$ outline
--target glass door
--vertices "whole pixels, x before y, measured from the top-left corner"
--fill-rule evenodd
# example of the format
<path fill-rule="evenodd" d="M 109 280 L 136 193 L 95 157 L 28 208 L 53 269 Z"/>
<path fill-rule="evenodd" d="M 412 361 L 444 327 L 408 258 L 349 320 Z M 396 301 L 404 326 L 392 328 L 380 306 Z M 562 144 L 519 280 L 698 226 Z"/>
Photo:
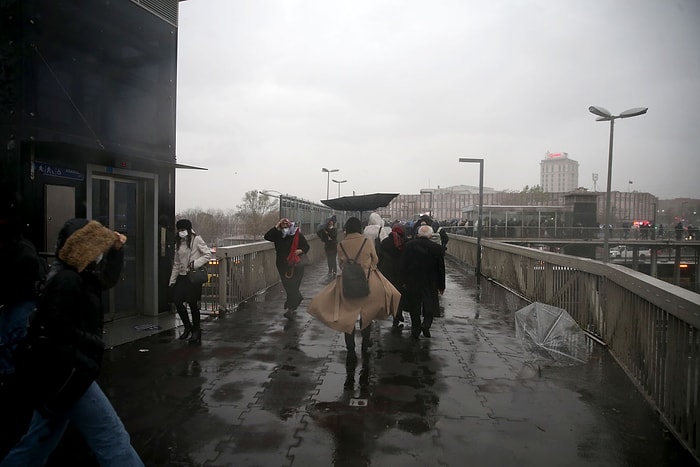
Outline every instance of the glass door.
<path fill-rule="evenodd" d="M 142 264 L 143 232 L 142 216 L 139 207 L 140 185 L 138 181 L 105 176 L 94 176 L 92 182 L 92 218 L 100 222 L 107 227 L 124 234 L 129 238 L 125 247 L 122 274 L 119 284 L 105 293 L 105 321 L 108 321 L 136 314 L 139 306 L 142 289 L 143 264 Z"/>

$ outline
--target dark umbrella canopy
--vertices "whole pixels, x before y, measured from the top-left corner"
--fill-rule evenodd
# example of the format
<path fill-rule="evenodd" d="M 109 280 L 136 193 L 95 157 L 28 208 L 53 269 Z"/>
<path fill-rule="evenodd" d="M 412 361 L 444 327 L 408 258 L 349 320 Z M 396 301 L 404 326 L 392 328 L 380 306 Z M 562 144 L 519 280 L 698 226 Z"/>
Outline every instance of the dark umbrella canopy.
<path fill-rule="evenodd" d="M 378 208 L 387 206 L 399 193 L 375 193 L 372 194 L 352 196 L 348 196 L 327 200 L 322 200 L 321 202 L 333 209 L 341 211 L 359 211 L 361 212 L 374 210 Z"/>

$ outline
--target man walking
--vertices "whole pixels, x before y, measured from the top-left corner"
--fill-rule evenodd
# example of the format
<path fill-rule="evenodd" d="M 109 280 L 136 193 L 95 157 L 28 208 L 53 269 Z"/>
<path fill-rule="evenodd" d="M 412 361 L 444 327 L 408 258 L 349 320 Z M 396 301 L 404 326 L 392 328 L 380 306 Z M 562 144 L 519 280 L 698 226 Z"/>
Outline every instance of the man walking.
<path fill-rule="evenodd" d="M 431 240 L 433 233 L 432 227 L 423 224 L 418 230 L 416 238 L 406 243 L 400 265 L 401 282 L 404 287 L 403 292 L 404 306 L 409 311 L 411 318 L 411 334 L 414 339 L 418 339 L 421 331 L 425 337 L 430 337 L 430 329 L 433 319 L 439 312 L 439 299 L 438 294 L 442 295 L 445 288 L 445 268 L 443 248 Z"/>

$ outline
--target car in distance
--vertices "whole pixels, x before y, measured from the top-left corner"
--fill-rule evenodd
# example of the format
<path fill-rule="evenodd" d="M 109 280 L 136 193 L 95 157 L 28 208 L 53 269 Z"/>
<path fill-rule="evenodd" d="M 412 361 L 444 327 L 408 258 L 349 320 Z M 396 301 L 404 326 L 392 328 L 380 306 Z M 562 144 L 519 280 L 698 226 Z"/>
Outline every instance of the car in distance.
<path fill-rule="evenodd" d="M 619 245 L 610 249 L 609 254 L 611 259 L 632 259 L 634 256 L 634 248 L 623 245 Z M 638 258 L 641 260 L 651 257 L 651 250 L 648 248 L 638 248 Z"/>

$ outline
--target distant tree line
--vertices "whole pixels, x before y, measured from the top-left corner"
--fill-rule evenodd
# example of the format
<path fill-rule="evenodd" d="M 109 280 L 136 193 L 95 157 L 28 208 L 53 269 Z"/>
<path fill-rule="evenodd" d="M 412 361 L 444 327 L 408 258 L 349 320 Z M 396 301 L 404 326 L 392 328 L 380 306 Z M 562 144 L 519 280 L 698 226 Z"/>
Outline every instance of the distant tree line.
<path fill-rule="evenodd" d="M 252 190 L 245 193 L 241 204 L 236 206 L 236 210 L 206 209 L 197 208 L 184 210 L 175 214 L 177 219 L 187 218 L 191 220 L 195 231 L 202 236 L 210 246 L 221 246 L 245 242 L 257 241 L 262 240 L 265 232 L 279 220 L 279 204 L 276 198 L 256 190 Z"/>

